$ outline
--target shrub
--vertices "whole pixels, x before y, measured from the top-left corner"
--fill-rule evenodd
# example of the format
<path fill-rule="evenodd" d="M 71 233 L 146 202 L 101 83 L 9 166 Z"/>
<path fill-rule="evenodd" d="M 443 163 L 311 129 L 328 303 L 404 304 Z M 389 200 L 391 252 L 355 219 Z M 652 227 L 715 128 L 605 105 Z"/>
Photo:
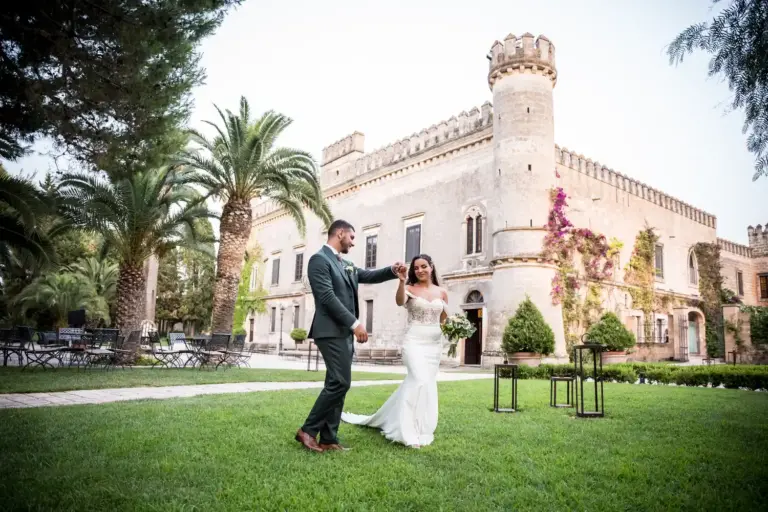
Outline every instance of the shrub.
<path fill-rule="evenodd" d="M 508 354 L 519 352 L 530 352 L 548 355 L 554 351 L 554 333 L 530 298 L 527 298 L 520 304 L 514 316 L 510 318 L 503 334 L 502 350 Z"/>
<path fill-rule="evenodd" d="M 307 339 L 307 332 L 305 329 L 299 328 L 295 328 L 297 329 L 293 329 L 290 333 L 290 337 L 295 341 L 298 342 L 302 342 Z"/>
<path fill-rule="evenodd" d="M 625 327 L 614 313 L 608 312 L 602 316 L 599 322 L 592 325 L 587 333 L 588 342 L 606 345 L 608 351 L 618 351 L 623 352 L 634 346 L 636 342 L 634 334 Z"/>

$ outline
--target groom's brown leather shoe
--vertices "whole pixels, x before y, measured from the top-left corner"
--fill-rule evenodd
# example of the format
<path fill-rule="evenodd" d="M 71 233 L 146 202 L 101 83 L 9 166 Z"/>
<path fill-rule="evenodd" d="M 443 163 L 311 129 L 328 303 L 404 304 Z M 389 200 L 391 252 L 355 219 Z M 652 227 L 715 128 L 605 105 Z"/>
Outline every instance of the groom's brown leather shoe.
<path fill-rule="evenodd" d="M 319 446 L 324 452 L 327 451 L 350 451 L 351 449 L 352 448 L 341 446 L 343 445 L 337 444 L 320 444 Z"/>
<path fill-rule="evenodd" d="M 307 449 L 314 452 L 320 453 L 324 451 L 318 444 L 315 438 L 314 438 L 305 432 L 301 429 L 299 429 L 296 434 L 295 439 L 303 445 Z"/>

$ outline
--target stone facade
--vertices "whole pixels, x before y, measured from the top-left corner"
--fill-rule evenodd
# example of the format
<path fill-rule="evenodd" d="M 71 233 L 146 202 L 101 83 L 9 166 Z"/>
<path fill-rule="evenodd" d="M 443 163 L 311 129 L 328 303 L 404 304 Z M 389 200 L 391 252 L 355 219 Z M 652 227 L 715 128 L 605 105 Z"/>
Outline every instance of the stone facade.
<path fill-rule="evenodd" d="M 697 242 L 719 243 L 722 248 L 726 285 L 734 289 L 737 269 L 743 273 L 746 302 L 759 302 L 758 272 L 768 272 L 768 230 L 750 228 L 750 248 L 716 239 L 716 217 L 555 144 L 552 90 L 557 80 L 554 45 L 543 36 L 523 35 L 510 35 L 491 47 L 488 78 L 493 100 L 373 152 L 365 153 L 363 133 L 356 132 L 324 149 L 320 180 L 335 217 L 347 220 L 356 227 L 357 241 L 349 256 L 359 266 L 379 267 L 407 259 L 408 250 L 432 255 L 443 285 L 448 289 L 450 308 L 468 311 L 480 328 L 477 339 L 459 346 L 457 363 L 484 364 L 493 361 L 507 320 L 527 293 L 557 333 L 554 360 L 567 360 L 561 309 L 549 296 L 556 267 L 541 257 L 552 187 L 562 187 L 569 196 L 568 216 L 574 224 L 623 241 L 614 276 L 602 292 L 603 309 L 617 312 L 636 333 L 647 320 L 657 326 L 653 339 L 641 339 L 633 357 L 644 361 L 704 355 L 704 316 L 688 304 L 699 297 L 697 267 L 692 249 Z M 308 213 L 306 236 L 301 237 L 289 215 L 268 200 L 254 202 L 254 223 L 249 245 L 260 245 L 265 259 L 260 264 L 260 283 L 267 291 L 267 313 L 247 319 L 245 327 L 254 341 L 293 345 L 287 333 L 296 326 L 308 329 L 315 309 L 305 274 L 309 256 L 320 249 L 327 236 L 320 221 Z M 623 280 L 623 269 L 632 254 L 635 235 L 649 225 L 658 231 L 661 270 L 655 289 L 671 299 L 651 320 L 635 309 Z M 398 346 L 405 328 L 405 311 L 395 305 L 396 281 L 360 288 L 361 321 L 371 329 L 370 346 Z"/>

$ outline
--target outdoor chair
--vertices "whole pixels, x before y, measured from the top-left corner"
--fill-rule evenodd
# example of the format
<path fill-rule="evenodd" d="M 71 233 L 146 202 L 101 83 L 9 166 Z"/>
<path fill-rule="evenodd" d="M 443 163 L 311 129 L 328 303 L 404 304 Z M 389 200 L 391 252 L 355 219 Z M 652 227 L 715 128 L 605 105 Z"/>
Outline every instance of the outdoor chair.
<path fill-rule="evenodd" d="M 226 361 L 224 362 L 228 365 L 233 366 L 238 366 L 242 364 L 249 367 L 249 361 L 251 353 L 245 350 L 245 334 L 237 335 L 232 343 L 232 348 L 224 351 Z"/>
<path fill-rule="evenodd" d="M 226 361 L 226 351 L 228 347 L 231 335 L 224 333 L 213 333 L 207 343 L 197 351 L 197 355 L 201 370 L 205 365 L 216 369 Z"/>
<path fill-rule="evenodd" d="M 196 350 L 190 347 L 183 332 L 172 332 L 168 334 L 169 344 L 169 349 L 175 351 L 178 355 L 176 362 L 175 361 L 176 366 L 184 368 L 191 362 L 194 367 Z M 182 365 L 181 363 L 183 358 L 185 359 Z"/>
<path fill-rule="evenodd" d="M 119 338 L 118 341 L 122 341 L 119 347 L 114 350 L 110 362 L 113 368 L 119 366 L 124 369 L 127 366 L 131 366 L 135 365 L 138 359 L 141 340 L 141 330 L 134 330 L 136 331 L 131 331 L 127 338 Z"/>
<path fill-rule="evenodd" d="M 93 329 L 90 334 L 90 341 L 89 345 L 85 350 L 87 366 L 102 366 L 106 369 L 113 362 L 114 350 L 117 344 L 118 334 L 118 329 Z"/>
<path fill-rule="evenodd" d="M 40 366 L 44 369 L 48 368 L 55 369 L 55 366 L 50 362 L 57 359 L 59 367 L 62 365 L 63 351 L 66 347 L 60 345 L 55 332 L 47 332 L 37 331 L 38 342 L 37 346 L 31 342 L 27 344 L 26 354 L 27 362 L 22 370 L 36 366 Z"/>
<path fill-rule="evenodd" d="M 18 365 L 22 366 L 24 351 L 24 344 L 18 335 L 18 327 L 14 328 L 9 328 L 0 330 L 0 349 L 3 353 L 3 366 L 7 366 L 8 359 L 13 355 L 16 355 L 18 359 Z"/>

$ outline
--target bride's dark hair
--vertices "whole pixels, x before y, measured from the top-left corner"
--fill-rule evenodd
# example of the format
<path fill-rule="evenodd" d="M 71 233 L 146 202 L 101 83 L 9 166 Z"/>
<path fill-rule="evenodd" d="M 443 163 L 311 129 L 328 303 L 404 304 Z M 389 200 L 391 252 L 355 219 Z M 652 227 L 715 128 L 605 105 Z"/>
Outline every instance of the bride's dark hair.
<path fill-rule="evenodd" d="M 415 285 L 418 281 L 415 271 L 415 262 L 420 259 L 424 260 L 428 263 L 432 270 L 431 275 L 431 281 L 435 286 L 439 286 L 437 275 L 437 272 L 431 257 L 426 254 L 421 254 L 414 257 L 411 261 L 408 273 L 408 279 L 406 284 L 411 285 Z"/>

